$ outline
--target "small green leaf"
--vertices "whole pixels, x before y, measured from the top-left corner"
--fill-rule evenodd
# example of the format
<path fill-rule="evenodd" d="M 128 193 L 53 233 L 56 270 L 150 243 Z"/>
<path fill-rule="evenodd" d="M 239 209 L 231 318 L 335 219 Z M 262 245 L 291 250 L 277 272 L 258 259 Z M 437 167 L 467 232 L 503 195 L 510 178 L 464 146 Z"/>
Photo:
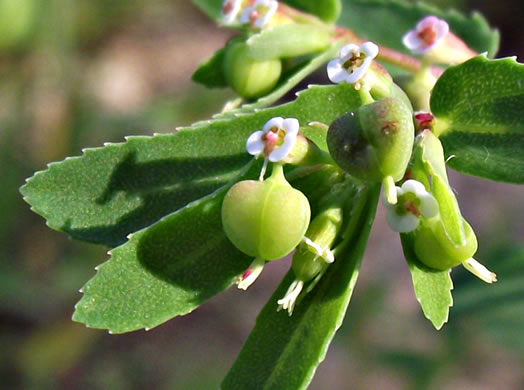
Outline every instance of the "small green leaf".
<path fill-rule="evenodd" d="M 445 20 L 449 23 L 451 31 L 460 37 L 474 50 L 478 52 L 488 51 L 491 56 L 495 55 L 499 44 L 499 35 L 498 31 L 491 29 L 483 16 L 474 11 L 470 16 L 465 16 L 455 10 L 443 11 L 435 7 L 419 2 L 414 3 L 398 0 L 345 0 L 342 14 L 339 20 L 340 24 L 353 30 L 362 39 L 378 42 L 382 45 L 404 52 L 410 52 L 402 45 L 402 38 L 409 30 L 413 29 L 419 20 L 428 15 L 432 15 Z"/>
<path fill-rule="evenodd" d="M 449 308 L 453 305 L 453 301 L 451 293 L 453 286 L 450 274 L 450 270 L 442 271 L 431 269 L 422 264 L 417 258 L 413 249 L 413 240 L 411 234 L 401 234 L 402 245 L 405 257 L 408 263 L 412 278 L 416 298 L 420 304 L 425 316 L 429 319 L 437 330 L 441 328 L 448 320 L 449 314 Z"/>
<path fill-rule="evenodd" d="M 306 389 L 312 378 L 317 367 L 324 358 L 329 344 L 342 322 L 358 276 L 361 261 L 375 213 L 379 191 L 379 187 L 373 186 L 360 192 L 355 212 L 351 219 L 358 228 L 349 243 L 336 256 L 336 260 L 312 291 L 297 304 L 292 316 L 288 316 L 286 312 L 277 312 L 277 300 L 283 297 L 294 277 L 293 272 L 289 272 L 258 317 L 255 326 L 233 366 L 221 386 L 222 390 L 235 390 L 239 389 L 262 390 L 276 389 L 283 390 L 293 390 Z"/>
<path fill-rule="evenodd" d="M 426 169 L 431 175 L 431 179 L 432 191 L 439 204 L 439 209 L 445 230 L 451 240 L 457 247 L 466 244 L 466 238 L 461 213 L 457 200 L 451 187 L 448 180 L 446 169 L 443 149 L 439 140 L 434 134 L 429 131 L 425 131 L 420 135 L 419 142 L 421 149 L 421 159 Z"/>
<path fill-rule="evenodd" d="M 223 64 L 225 53 L 226 48 L 222 48 L 216 52 L 213 56 L 200 65 L 197 70 L 193 73 L 192 78 L 193 81 L 204 85 L 209 88 L 219 88 L 228 87 L 228 84 L 225 78 L 223 70 Z"/>
<path fill-rule="evenodd" d="M 330 35 L 326 29 L 315 25 L 297 24 L 284 24 L 262 32 L 251 37 L 247 41 L 249 49 L 249 55 L 253 58 L 260 61 L 278 58 L 291 58 L 321 51 L 327 48 L 330 44 Z"/>
<path fill-rule="evenodd" d="M 121 333 L 143 328 L 148 329 L 156 326 L 175 316 L 189 313 L 212 296 L 230 286 L 235 278 L 247 268 L 252 260 L 234 247 L 223 232 L 221 220 L 222 201 L 230 186 L 226 186 L 216 192 L 185 207 L 165 217 L 153 225 L 129 236 L 129 241 L 123 245 L 112 250 L 110 260 L 96 268 L 98 273 L 82 289 L 84 295 L 75 307 L 74 320 L 85 324 L 89 327 L 107 329 L 112 333 Z M 251 179 L 259 172 L 251 172 Z M 258 164 L 254 171 L 261 169 Z"/>
<path fill-rule="evenodd" d="M 524 66 L 511 58 L 496 60 L 490 60 L 481 55 L 462 64 L 449 68 L 439 79 L 433 90 L 431 98 L 431 109 L 437 119 L 436 128 L 445 150 L 446 156 L 453 156 L 447 163 L 453 168 L 466 173 L 498 181 L 524 183 L 524 122 L 521 115 L 524 110 Z"/>
<path fill-rule="evenodd" d="M 46 218 L 49 226 L 67 233 L 76 239 L 105 244 L 112 247 L 124 242 L 128 234 L 150 225 L 161 218 L 214 191 L 231 180 L 252 157 L 245 150 L 246 138 L 254 131 L 262 128 L 266 121 L 275 116 L 294 117 L 304 124 L 314 121 L 329 123 L 344 113 L 359 106 L 360 99 L 354 89 L 348 85 L 312 87 L 301 93 L 294 102 L 244 115 L 230 115 L 219 120 L 199 122 L 189 128 L 180 129 L 177 133 L 150 137 L 128 137 L 125 144 L 109 144 L 102 148 L 84 150 L 83 156 L 66 159 L 62 162 L 50 164 L 47 170 L 35 174 L 21 189 L 24 198 L 32 207 L 34 211 Z"/>
<path fill-rule="evenodd" d="M 313 1 L 309 0 L 284 0 L 284 2 L 296 8 L 317 16 L 321 19 L 327 22 L 332 22 L 336 21 L 340 14 L 342 7 L 341 0 L 317 0 Z"/>

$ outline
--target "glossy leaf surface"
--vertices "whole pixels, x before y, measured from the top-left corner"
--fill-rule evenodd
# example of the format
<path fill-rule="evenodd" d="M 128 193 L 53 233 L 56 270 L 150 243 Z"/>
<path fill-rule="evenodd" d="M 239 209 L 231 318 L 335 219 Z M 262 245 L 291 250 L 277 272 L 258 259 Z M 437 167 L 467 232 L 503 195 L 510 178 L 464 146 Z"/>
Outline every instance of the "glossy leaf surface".
<path fill-rule="evenodd" d="M 521 115 L 524 110 L 524 66 L 511 58 L 496 60 L 490 60 L 481 55 L 460 65 L 449 68 L 441 77 L 432 92 L 431 103 L 432 112 L 437 118 L 437 129 L 447 157 L 451 156 L 447 165 L 461 172 L 494 180 L 524 184 L 524 122 Z"/>

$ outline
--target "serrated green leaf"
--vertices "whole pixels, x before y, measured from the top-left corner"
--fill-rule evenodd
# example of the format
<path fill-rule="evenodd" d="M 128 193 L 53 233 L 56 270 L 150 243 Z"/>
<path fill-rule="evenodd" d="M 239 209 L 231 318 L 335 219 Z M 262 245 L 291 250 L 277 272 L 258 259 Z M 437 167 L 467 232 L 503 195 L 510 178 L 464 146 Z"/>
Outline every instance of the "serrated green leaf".
<path fill-rule="evenodd" d="M 291 6 L 309 13 L 315 15 L 321 19 L 327 22 L 332 22 L 336 21 L 339 16 L 341 11 L 342 5 L 340 0 L 317 0 L 313 1 L 309 0 L 282 0 Z"/>
<path fill-rule="evenodd" d="M 450 274 L 450 270 L 440 271 L 428 268 L 419 261 L 414 253 L 412 236 L 409 234 L 401 234 L 401 240 L 404 254 L 411 273 L 415 296 L 420 304 L 424 314 L 432 323 L 434 327 L 438 330 L 448 321 L 449 313 L 449 309 L 453 304 L 453 299 L 451 293 L 453 286 Z"/>
<path fill-rule="evenodd" d="M 292 58 L 321 51 L 327 48 L 330 44 L 330 35 L 326 29 L 315 25 L 297 24 L 284 24 L 261 32 L 252 36 L 246 41 L 249 48 L 249 55 L 253 58 L 260 61 L 278 58 Z"/>
<path fill-rule="evenodd" d="M 192 80 L 209 88 L 218 88 L 229 87 L 223 71 L 223 64 L 226 48 L 223 48 L 214 53 L 214 55 L 200 65 L 192 76 Z"/>
<path fill-rule="evenodd" d="M 122 333 L 143 328 L 148 329 L 156 326 L 175 316 L 189 313 L 212 296 L 230 286 L 235 278 L 247 268 L 252 260 L 234 247 L 223 232 L 221 220 L 221 209 L 223 199 L 230 185 L 208 196 L 193 203 L 165 217 L 152 226 L 131 235 L 128 242 L 112 250 L 110 260 L 96 268 L 98 273 L 82 289 L 84 295 L 75 307 L 74 320 L 83 323 L 89 327 L 107 329 L 112 333 Z M 255 178 L 260 168 L 260 164 L 256 164 L 258 169 L 254 169 L 248 177 Z"/>
<path fill-rule="evenodd" d="M 524 122 L 521 115 L 524 110 L 524 65 L 518 63 L 512 58 L 490 60 L 481 55 L 462 64 L 449 68 L 439 79 L 433 90 L 431 100 L 431 109 L 437 120 L 436 128 L 445 150 L 446 156 L 455 156 L 447 163 L 453 168 L 462 172 L 494 180 L 524 184 Z"/>
<path fill-rule="evenodd" d="M 431 179 L 432 191 L 439 204 L 439 210 L 445 230 L 451 240 L 457 247 L 465 245 L 466 239 L 461 212 L 456 198 L 448 180 L 445 163 L 443 148 L 438 138 L 431 131 L 425 131 L 421 134 L 418 142 L 421 148 L 421 159 L 427 170 L 431 175 Z"/>
<path fill-rule="evenodd" d="M 359 106 L 360 99 L 354 89 L 348 85 L 313 87 L 301 93 L 294 102 L 244 115 L 232 115 L 221 120 L 200 122 L 189 128 L 182 129 L 173 134 L 150 137 L 129 137 L 126 143 L 106 145 L 102 148 L 85 150 L 83 157 L 66 158 L 63 162 L 50 164 L 47 170 L 35 174 L 21 189 L 24 198 L 32 207 L 34 211 L 46 218 L 49 226 L 67 233 L 76 239 L 105 244 L 112 247 L 124 242 L 128 234 L 150 225 L 162 217 L 211 192 L 224 185 L 239 173 L 241 169 L 251 158 L 245 151 L 245 141 L 250 134 L 264 125 L 266 121 L 275 116 L 294 117 L 304 124 L 314 121 L 329 123 L 344 113 Z"/>
<path fill-rule="evenodd" d="M 342 13 L 338 23 L 355 31 L 357 35 L 363 39 L 373 41 L 402 52 L 409 53 L 402 43 L 402 36 L 415 27 L 416 23 L 425 16 L 433 15 L 443 19 L 449 23 L 451 31 L 460 37 L 473 49 L 480 53 L 487 51 L 491 57 L 496 53 L 499 43 L 499 35 L 498 31 L 491 29 L 483 16 L 474 11 L 470 16 L 465 16 L 454 10 L 443 11 L 435 7 L 419 2 L 415 3 L 398 0 L 344 0 Z"/>
<path fill-rule="evenodd" d="M 312 291 L 298 303 L 291 317 L 284 312 L 277 312 L 277 300 L 283 297 L 294 277 L 292 271 L 287 275 L 258 317 L 255 326 L 233 366 L 221 386 L 222 390 L 244 389 L 257 390 L 269 389 L 290 390 L 306 389 L 318 365 L 325 357 L 327 348 L 343 319 L 357 279 L 361 260 L 375 213 L 379 191 L 378 187 L 374 186 L 361 191 L 354 216 L 358 228 L 353 238 L 343 250 L 336 254 L 336 260 Z"/>

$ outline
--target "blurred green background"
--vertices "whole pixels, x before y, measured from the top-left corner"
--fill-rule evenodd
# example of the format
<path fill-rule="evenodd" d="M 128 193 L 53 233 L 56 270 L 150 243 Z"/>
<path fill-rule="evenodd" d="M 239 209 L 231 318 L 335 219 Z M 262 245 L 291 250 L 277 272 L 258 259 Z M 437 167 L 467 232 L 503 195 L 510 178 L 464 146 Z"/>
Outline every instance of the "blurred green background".
<path fill-rule="evenodd" d="M 247 293 L 230 289 L 186 317 L 176 318 L 153 330 L 113 336 L 104 331 L 88 329 L 70 320 L 81 286 L 94 275 L 94 267 L 107 259 L 106 248 L 70 241 L 64 234 L 47 229 L 44 220 L 29 210 L 17 190 L 34 171 L 44 169 L 46 163 L 81 153 L 82 148 L 99 146 L 106 142 L 121 142 L 126 135 L 168 132 L 219 111 L 232 92 L 209 90 L 191 83 L 190 75 L 199 63 L 226 42 L 230 33 L 215 27 L 189 1 L 163 0 L 0 0 L 0 178 L 4 189 L 0 201 L 0 387 L 8 389 L 215 389 L 227 372 L 254 323 L 257 314 L 289 266 L 289 261 L 274 262 Z M 481 245 L 477 258 L 500 275 L 497 285 L 486 286 L 461 270 L 454 271 L 455 301 L 449 324 L 438 332 L 425 320 L 413 295 L 410 276 L 401 253 L 398 237 L 384 225 L 384 210 L 380 208 L 349 313 L 310 389 L 524 389 L 524 250 L 516 248 L 524 235 L 524 187 L 493 183 L 452 173 L 451 179 L 465 216 L 476 230 Z M 524 54 L 523 9 L 520 1 L 488 1 L 444 0 L 433 2 L 465 10 L 480 9 L 502 33 L 501 56 Z"/>

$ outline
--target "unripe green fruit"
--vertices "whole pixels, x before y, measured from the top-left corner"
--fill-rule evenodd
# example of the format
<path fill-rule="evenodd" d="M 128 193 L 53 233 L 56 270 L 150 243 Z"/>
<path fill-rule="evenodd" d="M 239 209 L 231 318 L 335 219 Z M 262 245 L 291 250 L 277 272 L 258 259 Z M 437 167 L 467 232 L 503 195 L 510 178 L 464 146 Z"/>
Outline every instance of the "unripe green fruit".
<path fill-rule="evenodd" d="M 275 181 L 271 178 L 265 181 L 248 180 L 237 183 L 229 190 L 225 197 L 222 208 L 222 223 L 226 235 L 237 248 L 248 255 L 267 260 L 276 260 L 286 255 L 295 248 L 302 239 L 307 229 L 310 218 L 310 207 L 307 198 L 299 191 L 293 188 L 286 182 Z"/>
<path fill-rule="evenodd" d="M 324 211 L 314 218 L 307 230 L 306 236 L 323 249 L 330 249 L 333 243 L 337 237 L 342 223 L 342 208 L 338 207 L 334 207 Z M 301 243 L 297 248 L 292 260 L 292 268 L 295 274 L 297 280 L 305 282 L 311 280 L 321 272 L 326 266 L 326 260 L 311 250 L 306 243 Z"/>
<path fill-rule="evenodd" d="M 403 101 L 397 98 L 384 98 L 373 103 L 359 107 L 356 111 L 347 113 L 334 121 L 328 130 L 327 141 L 330 154 L 339 166 L 353 176 L 366 181 L 379 182 L 391 175 L 396 182 L 402 179 L 410 159 L 414 140 L 414 129 L 412 113 Z"/>
<path fill-rule="evenodd" d="M 245 42 L 236 42 L 230 44 L 225 55 L 223 66 L 223 70 L 228 84 L 240 95 L 244 97 L 251 98 L 262 96 L 271 90 L 279 80 L 282 69 L 281 59 L 274 59 L 259 61 L 255 60 L 248 55 L 249 49 Z"/>
<path fill-rule="evenodd" d="M 427 225 L 420 226 L 415 233 L 414 244 L 414 251 L 420 261 L 427 266 L 439 270 L 446 270 L 454 267 L 473 257 L 476 251 L 478 246 L 476 237 L 470 225 L 463 218 L 463 223 L 466 240 L 465 246 L 456 247 L 446 233 L 441 220 L 435 221 Z"/>

